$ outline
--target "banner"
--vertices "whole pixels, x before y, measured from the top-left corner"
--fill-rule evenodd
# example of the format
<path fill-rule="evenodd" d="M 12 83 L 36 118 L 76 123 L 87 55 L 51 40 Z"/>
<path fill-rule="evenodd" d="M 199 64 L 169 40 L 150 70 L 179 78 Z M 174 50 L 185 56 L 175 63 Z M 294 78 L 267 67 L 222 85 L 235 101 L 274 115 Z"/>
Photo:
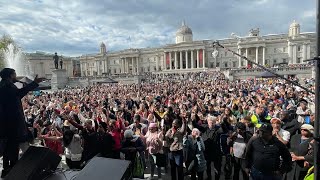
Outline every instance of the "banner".
<path fill-rule="evenodd" d="M 205 50 L 199 50 L 199 60 L 200 68 L 202 66 L 203 56 L 203 51 Z"/>
<path fill-rule="evenodd" d="M 166 52 L 166 65 L 170 65 L 170 61 L 169 52 Z"/>

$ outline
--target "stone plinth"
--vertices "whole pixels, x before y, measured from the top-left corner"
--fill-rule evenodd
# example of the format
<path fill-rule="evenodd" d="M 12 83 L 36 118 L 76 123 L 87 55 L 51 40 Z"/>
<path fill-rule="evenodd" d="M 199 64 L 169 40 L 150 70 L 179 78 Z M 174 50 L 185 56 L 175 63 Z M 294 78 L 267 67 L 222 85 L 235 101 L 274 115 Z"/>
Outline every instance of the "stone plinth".
<path fill-rule="evenodd" d="M 64 69 L 55 69 L 52 71 L 51 84 L 51 88 L 54 90 L 61 89 L 65 88 L 65 87 L 67 84 L 68 79 L 67 75 L 67 71 Z"/>

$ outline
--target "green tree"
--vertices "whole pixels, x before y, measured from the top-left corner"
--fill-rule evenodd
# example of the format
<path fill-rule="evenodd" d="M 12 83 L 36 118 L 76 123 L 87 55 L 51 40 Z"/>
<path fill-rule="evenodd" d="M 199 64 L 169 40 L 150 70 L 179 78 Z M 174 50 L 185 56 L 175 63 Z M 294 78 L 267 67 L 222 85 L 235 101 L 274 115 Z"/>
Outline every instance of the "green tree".
<path fill-rule="evenodd" d="M 3 67 L 4 69 L 5 64 L 4 63 L 4 58 L 3 51 L 6 50 L 6 49 L 9 44 L 13 44 L 16 48 L 17 47 L 13 39 L 10 35 L 6 34 L 4 34 L 0 39 L 0 71 Z"/>

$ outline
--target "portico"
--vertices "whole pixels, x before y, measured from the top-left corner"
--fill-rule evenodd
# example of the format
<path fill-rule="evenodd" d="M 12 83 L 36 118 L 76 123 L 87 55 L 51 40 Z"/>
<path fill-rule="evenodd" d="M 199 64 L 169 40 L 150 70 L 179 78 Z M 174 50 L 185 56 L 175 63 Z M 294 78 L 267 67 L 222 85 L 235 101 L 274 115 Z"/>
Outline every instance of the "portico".
<path fill-rule="evenodd" d="M 205 52 L 204 48 L 198 49 L 186 49 L 169 51 L 165 51 L 164 54 L 166 66 L 166 70 L 175 70 L 194 69 L 205 68 L 205 61 L 206 57 L 205 56 Z"/>

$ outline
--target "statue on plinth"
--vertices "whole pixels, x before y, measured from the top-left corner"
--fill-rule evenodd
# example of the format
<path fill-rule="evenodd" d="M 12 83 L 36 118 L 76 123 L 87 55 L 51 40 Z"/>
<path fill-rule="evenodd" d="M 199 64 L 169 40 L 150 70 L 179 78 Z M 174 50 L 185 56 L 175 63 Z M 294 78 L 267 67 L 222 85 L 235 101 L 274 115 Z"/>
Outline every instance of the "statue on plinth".
<path fill-rule="evenodd" d="M 55 68 L 56 69 L 58 69 L 58 66 L 59 58 L 57 54 L 57 52 L 55 52 L 55 55 L 53 57 Z"/>
<path fill-rule="evenodd" d="M 63 61 L 61 56 L 60 61 L 59 63 L 60 65 L 61 70 L 63 67 Z"/>

